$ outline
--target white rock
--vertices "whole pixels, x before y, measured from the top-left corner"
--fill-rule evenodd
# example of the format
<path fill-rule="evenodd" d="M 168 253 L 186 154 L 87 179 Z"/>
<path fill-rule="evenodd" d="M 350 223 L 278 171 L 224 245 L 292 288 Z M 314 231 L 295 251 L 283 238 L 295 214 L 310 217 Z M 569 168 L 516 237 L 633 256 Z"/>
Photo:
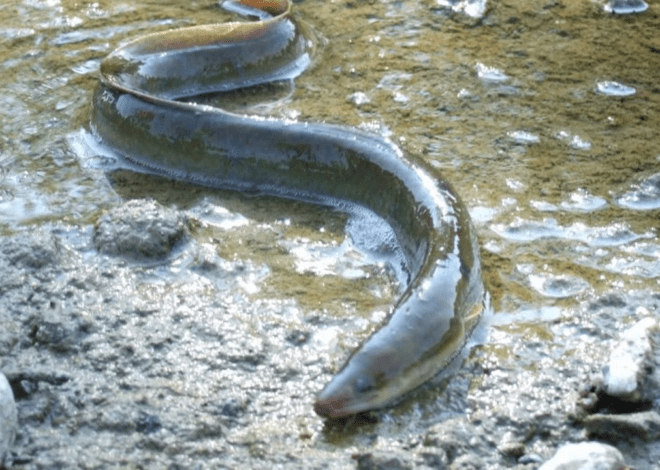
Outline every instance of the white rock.
<path fill-rule="evenodd" d="M 612 446 L 595 442 L 585 442 L 574 444 L 567 444 L 558 449 L 555 455 L 541 466 L 538 470 L 619 470 L 625 467 L 625 462 L 620 451 Z"/>
<path fill-rule="evenodd" d="M 12 390 L 5 376 L 0 371 L 0 466 L 4 465 L 8 466 L 11 464 L 9 450 L 13 444 L 17 428 L 17 411 Z"/>
<path fill-rule="evenodd" d="M 604 369 L 605 393 L 611 396 L 624 400 L 634 402 L 652 399 L 654 398 L 647 396 L 644 385 L 650 381 L 655 382 L 655 377 L 648 377 L 648 372 L 658 368 L 654 363 L 654 347 L 652 336 L 660 331 L 660 326 L 653 317 L 645 317 L 623 333 L 611 353 L 608 363 Z"/>

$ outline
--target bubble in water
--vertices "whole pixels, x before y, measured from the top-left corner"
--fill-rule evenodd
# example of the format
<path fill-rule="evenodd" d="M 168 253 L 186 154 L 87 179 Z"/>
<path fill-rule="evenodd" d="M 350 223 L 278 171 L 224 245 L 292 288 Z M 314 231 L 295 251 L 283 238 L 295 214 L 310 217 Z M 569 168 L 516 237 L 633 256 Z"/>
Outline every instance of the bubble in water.
<path fill-rule="evenodd" d="M 510 241 L 519 242 L 527 242 L 545 238 L 557 238 L 572 241 L 578 241 L 596 247 L 623 245 L 641 238 L 652 236 L 648 234 L 639 235 L 633 232 L 624 224 L 618 223 L 603 227 L 589 227 L 579 222 L 565 227 L 558 224 L 555 219 L 547 218 L 542 221 L 533 221 L 517 218 L 511 224 L 491 224 L 491 229 L 500 236 Z"/>
<path fill-rule="evenodd" d="M 502 82 L 507 80 L 510 78 L 504 73 L 498 69 L 493 67 L 489 67 L 481 63 L 477 63 L 475 67 L 476 72 L 478 77 L 482 80 L 488 82 Z"/>
<path fill-rule="evenodd" d="M 590 212 L 604 208 L 608 203 L 601 197 L 591 195 L 589 192 L 583 189 L 580 189 L 570 195 L 570 200 L 562 202 L 560 206 L 562 209 L 574 212 Z"/>
<path fill-rule="evenodd" d="M 529 275 L 530 285 L 538 292 L 545 297 L 558 298 L 565 298 L 574 296 L 586 290 L 589 286 L 588 282 L 581 278 L 567 275 L 554 276 L 545 274 L 541 275 Z"/>
<path fill-rule="evenodd" d="M 629 96 L 635 94 L 636 90 L 635 88 L 613 81 L 603 81 L 597 83 L 595 87 L 595 92 L 599 94 L 610 96 L 618 96 L 616 97 Z"/>
<path fill-rule="evenodd" d="M 541 139 L 536 135 L 528 132 L 522 131 L 512 131 L 508 133 L 509 137 L 517 143 L 522 144 L 529 144 L 538 143 Z"/>
<path fill-rule="evenodd" d="M 535 209 L 539 211 L 548 212 L 554 212 L 558 210 L 558 207 L 555 205 L 546 201 L 541 201 L 534 200 L 530 201 L 530 206 Z"/>
<path fill-rule="evenodd" d="M 619 14 L 623 14 L 640 13 L 646 11 L 648 8 L 648 4 L 642 0 L 610 0 L 604 7 L 604 11 Z"/>

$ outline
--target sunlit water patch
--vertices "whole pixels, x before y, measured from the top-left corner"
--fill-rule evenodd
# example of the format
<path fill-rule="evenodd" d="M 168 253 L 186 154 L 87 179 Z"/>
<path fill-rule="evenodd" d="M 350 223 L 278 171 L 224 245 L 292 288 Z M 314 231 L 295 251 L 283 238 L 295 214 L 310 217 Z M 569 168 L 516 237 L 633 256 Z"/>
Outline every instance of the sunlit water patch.
<path fill-rule="evenodd" d="M 620 246 L 615 249 L 599 249 L 592 253 L 588 253 L 579 254 L 575 259 L 576 263 L 595 269 L 628 276 L 651 279 L 660 278 L 660 246 L 655 243 L 642 241 L 638 241 L 629 245 Z"/>
<path fill-rule="evenodd" d="M 337 275 L 349 279 L 358 279 L 371 277 L 374 268 L 382 272 L 389 272 L 403 286 L 409 282 L 409 270 L 401 248 L 391 227 L 380 217 L 368 210 L 355 210 L 348 218 L 346 226 L 347 237 L 340 243 L 334 242 L 314 242 L 307 239 L 287 240 L 280 242 L 295 258 L 296 269 L 301 273 L 311 273 L 318 276 Z"/>
<path fill-rule="evenodd" d="M 340 244 L 334 243 L 314 242 L 308 239 L 299 239 L 292 241 L 286 241 L 280 242 L 295 259 L 296 270 L 302 274 L 312 274 L 318 276 L 338 275 L 350 279 L 366 278 L 369 274 L 365 267 L 367 263 L 361 255 L 350 248 L 348 241 Z"/>
<path fill-rule="evenodd" d="M 502 325 L 532 323 L 547 323 L 555 321 L 562 317 L 562 308 L 551 306 L 544 306 L 536 309 L 523 309 L 513 312 L 502 312 L 492 316 L 489 322 L 492 326 Z"/>
<path fill-rule="evenodd" d="M 217 228 L 228 230 L 249 224 L 249 220 L 241 214 L 232 212 L 226 208 L 219 204 L 215 203 L 212 199 L 205 197 L 193 207 L 190 209 L 190 213 L 200 220 Z"/>

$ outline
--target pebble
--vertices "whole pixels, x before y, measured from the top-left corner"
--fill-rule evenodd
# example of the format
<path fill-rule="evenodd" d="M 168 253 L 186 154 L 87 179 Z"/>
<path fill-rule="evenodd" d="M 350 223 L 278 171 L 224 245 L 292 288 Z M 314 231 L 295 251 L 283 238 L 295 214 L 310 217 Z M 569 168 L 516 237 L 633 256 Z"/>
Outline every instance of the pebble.
<path fill-rule="evenodd" d="M 542 465 L 538 470 L 619 470 L 626 468 L 624 459 L 620 451 L 612 446 L 595 442 L 582 442 L 584 443 L 566 444 L 559 448 L 553 457 Z"/>
<path fill-rule="evenodd" d="M 373 452 L 355 455 L 353 457 L 356 462 L 356 468 L 359 470 L 404 470 L 412 468 L 411 463 L 401 458 L 401 456 L 394 453 L 377 451 Z"/>
<path fill-rule="evenodd" d="M 603 368 L 604 382 L 604 394 L 628 402 L 636 402 L 653 401 L 657 396 L 660 389 L 660 364 L 656 364 L 658 360 L 658 352 L 654 346 L 653 336 L 660 333 L 660 326 L 657 320 L 651 317 L 646 317 L 639 321 L 633 326 L 622 333 L 620 339 L 611 352 L 607 365 Z"/>
<path fill-rule="evenodd" d="M 112 209 L 102 216 L 96 225 L 94 235 L 94 243 L 99 252 L 109 255 L 126 257 L 139 260 L 152 260 L 164 258 L 171 254 L 176 245 L 188 235 L 188 220 L 181 212 L 167 208 L 152 200 L 131 200 L 116 208 Z"/>
<path fill-rule="evenodd" d="M 5 376 L 0 371 L 0 467 L 7 466 L 8 468 L 11 464 L 10 448 L 13 444 L 18 425 L 17 420 L 17 411 L 12 390 Z"/>

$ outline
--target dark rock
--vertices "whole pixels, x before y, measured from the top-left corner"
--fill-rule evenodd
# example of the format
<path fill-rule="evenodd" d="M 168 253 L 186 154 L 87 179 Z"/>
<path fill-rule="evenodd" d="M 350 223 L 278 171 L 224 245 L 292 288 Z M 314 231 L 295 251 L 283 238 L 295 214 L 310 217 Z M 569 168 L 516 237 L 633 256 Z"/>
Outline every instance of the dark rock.
<path fill-rule="evenodd" d="M 146 435 L 156 432 L 162 428 L 162 425 L 159 417 L 155 415 L 144 414 L 137 419 L 136 426 L 137 431 Z"/>
<path fill-rule="evenodd" d="M 452 470 L 480 470 L 484 468 L 484 464 L 482 460 L 476 455 L 472 453 L 468 453 L 463 455 L 462 455 L 453 461 L 449 467 Z"/>
<path fill-rule="evenodd" d="M 245 413 L 247 409 L 247 405 L 245 402 L 235 399 L 230 399 L 223 404 L 220 408 L 220 414 L 226 417 L 235 418 L 239 417 Z"/>
<path fill-rule="evenodd" d="M 444 453 L 430 452 L 421 452 L 420 455 L 424 462 L 424 464 L 432 468 L 440 470 L 447 468 L 447 458 Z"/>
<path fill-rule="evenodd" d="M 643 412 L 622 414 L 597 414 L 586 417 L 583 423 L 588 435 L 610 441 L 628 440 L 639 439 L 645 441 L 650 442 L 660 437 L 660 415 L 654 411 L 647 411 Z"/>
<path fill-rule="evenodd" d="M 412 468 L 411 462 L 401 457 L 400 453 L 391 453 L 383 451 L 376 451 L 372 453 L 358 454 L 353 456 L 357 463 L 357 470 L 403 470 Z"/>
<path fill-rule="evenodd" d="M 40 381 L 56 386 L 62 385 L 71 379 L 68 375 L 60 373 L 30 371 L 23 371 L 18 373 L 6 374 L 16 399 L 19 400 L 27 398 L 38 390 Z"/>
<path fill-rule="evenodd" d="M 311 335 L 309 332 L 298 330 L 297 329 L 292 331 L 287 335 L 286 340 L 290 343 L 296 346 L 299 346 L 307 343 Z"/>
<path fill-rule="evenodd" d="M 525 444 L 518 442 L 504 442 L 498 446 L 498 451 L 503 455 L 511 457 L 517 459 L 523 456 L 525 452 Z"/>
<path fill-rule="evenodd" d="M 596 310 L 609 307 L 612 308 L 622 308 L 626 306 L 626 302 L 624 301 L 622 297 L 615 294 L 609 294 L 599 298 L 595 301 L 589 306 L 590 310 Z"/>

